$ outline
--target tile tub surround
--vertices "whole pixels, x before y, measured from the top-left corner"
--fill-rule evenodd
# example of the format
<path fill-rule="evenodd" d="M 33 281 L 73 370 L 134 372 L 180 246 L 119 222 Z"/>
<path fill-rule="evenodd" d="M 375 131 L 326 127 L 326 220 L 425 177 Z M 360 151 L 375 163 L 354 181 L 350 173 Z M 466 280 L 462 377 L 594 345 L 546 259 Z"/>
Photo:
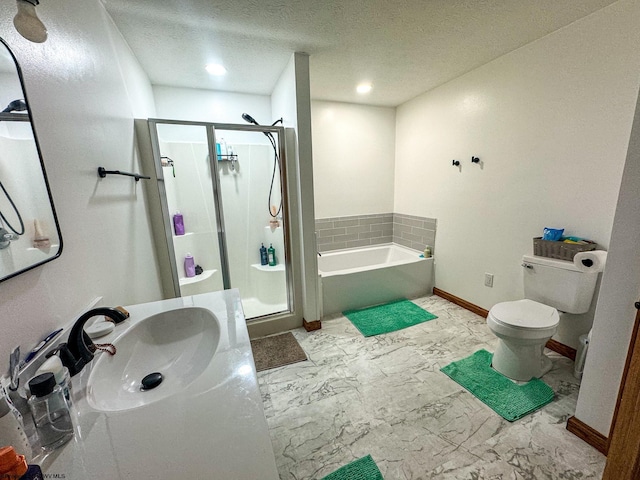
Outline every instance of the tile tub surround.
<path fill-rule="evenodd" d="M 434 246 L 435 241 L 436 219 L 393 213 L 378 214 L 362 215 L 316 219 L 315 226 L 317 234 L 317 244 L 319 252 L 389 243 L 397 243 L 417 250 L 422 251 L 426 245 Z"/>
<path fill-rule="evenodd" d="M 341 314 L 323 320 L 323 329 L 311 333 L 300 329 L 292 331 L 309 357 L 309 361 L 257 374 L 281 480 L 317 479 L 362 456 L 371 454 L 386 480 L 444 479 L 600 479 L 604 468 L 605 457 L 565 429 L 566 419 L 574 413 L 579 386 L 572 374 L 573 362 L 557 354 L 548 352 L 554 368 L 543 378 L 556 392 L 556 398 L 540 410 L 512 424 L 504 420 L 441 372 L 440 368 L 481 348 L 494 351 L 497 341 L 486 325 L 485 319 L 436 296 L 427 296 L 414 301 L 440 318 L 393 333 L 366 338 Z"/>
<path fill-rule="evenodd" d="M 395 213 L 393 215 L 393 242 L 416 250 L 423 251 L 426 245 L 431 246 L 433 252 L 434 250 L 437 220 L 433 218 L 422 217 Z"/>
<path fill-rule="evenodd" d="M 327 218 L 323 219 L 316 219 L 315 226 L 317 234 L 317 247 L 320 252 L 349 248 L 367 246 L 392 242 L 393 234 L 393 213 L 377 214 Z"/>

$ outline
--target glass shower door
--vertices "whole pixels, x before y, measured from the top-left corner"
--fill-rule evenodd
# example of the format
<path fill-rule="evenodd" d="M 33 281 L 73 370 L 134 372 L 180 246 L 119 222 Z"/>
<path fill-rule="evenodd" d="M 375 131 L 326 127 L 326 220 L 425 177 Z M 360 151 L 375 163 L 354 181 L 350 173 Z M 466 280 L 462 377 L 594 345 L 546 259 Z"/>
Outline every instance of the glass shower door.
<path fill-rule="evenodd" d="M 285 244 L 286 219 L 281 182 L 283 175 L 279 131 L 265 132 L 233 129 L 229 126 L 217 126 L 216 131 L 216 140 L 221 147 L 221 155 L 218 168 L 221 196 L 224 206 L 224 220 L 227 245 L 229 270 L 232 286 L 240 290 L 244 310 L 247 319 L 288 311 L 289 305 L 287 278 L 287 266 L 288 254 Z"/>
<path fill-rule="evenodd" d="M 169 243 L 169 262 L 172 266 L 175 295 L 185 296 L 231 288 L 239 289 L 246 319 L 292 312 L 291 264 L 287 227 L 286 194 L 283 188 L 285 174 L 283 128 L 161 120 L 149 120 L 151 138 L 159 181 L 158 186 L 163 205 L 164 229 Z"/>
<path fill-rule="evenodd" d="M 170 228 L 180 296 L 185 296 L 225 289 L 222 261 L 217 210 L 214 194 L 215 181 L 209 157 L 209 145 L 206 126 L 199 125 L 167 124 L 157 123 L 156 128 L 169 218 L 166 222 Z"/>

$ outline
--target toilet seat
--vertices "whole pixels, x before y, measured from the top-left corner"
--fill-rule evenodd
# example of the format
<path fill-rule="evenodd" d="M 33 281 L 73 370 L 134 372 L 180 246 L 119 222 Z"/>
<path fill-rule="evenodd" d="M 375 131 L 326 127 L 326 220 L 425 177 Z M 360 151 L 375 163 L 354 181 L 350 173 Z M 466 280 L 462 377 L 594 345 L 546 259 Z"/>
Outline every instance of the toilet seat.
<path fill-rule="evenodd" d="M 555 334 L 559 321 L 559 313 L 555 308 L 527 299 L 515 301 L 498 303 L 490 309 L 487 319 L 487 323 L 490 329 L 498 336 L 516 338 L 523 340 L 531 340 L 549 338 Z"/>
<path fill-rule="evenodd" d="M 490 310 L 489 314 L 494 322 L 502 326 L 517 329 L 533 330 L 544 329 L 549 329 L 557 327 L 559 323 L 559 316 L 558 311 L 554 308 L 529 299 L 498 303 Z"/>

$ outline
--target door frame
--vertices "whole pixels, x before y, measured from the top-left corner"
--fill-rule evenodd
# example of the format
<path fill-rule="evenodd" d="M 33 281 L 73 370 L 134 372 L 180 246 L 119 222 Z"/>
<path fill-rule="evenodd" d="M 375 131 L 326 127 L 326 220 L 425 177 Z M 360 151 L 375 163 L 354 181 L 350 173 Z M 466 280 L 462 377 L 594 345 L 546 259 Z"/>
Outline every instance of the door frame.
<path fill-rule="evenodd" d="M 609 435 L 609 446 L 603 480 L 634 480 L 640 478 L 640 337 L 640 301 L 635 303 L 637 311 L 633 330 L 615 410 Z"/>

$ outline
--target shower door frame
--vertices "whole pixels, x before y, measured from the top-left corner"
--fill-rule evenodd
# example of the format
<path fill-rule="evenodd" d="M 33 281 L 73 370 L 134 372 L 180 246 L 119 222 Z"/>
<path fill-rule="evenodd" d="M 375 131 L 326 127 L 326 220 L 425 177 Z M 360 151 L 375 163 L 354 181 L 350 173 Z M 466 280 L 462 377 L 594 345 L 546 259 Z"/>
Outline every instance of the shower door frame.
<path fill-rule="evenodd" d="M 283 221 L 286 226 L 283 230 L 285 254 L 285 272 L 288 310 L 251 318 L 246 320 L 252 321 L 292 314 L 295 313 L 294 295 L 293 266 L 292 260 L 290 208 L 288 191 L 285 128 L 281 126 L 267 126 L 206 122 L 176 120 L 149 118 L 148 122 L 151 145 L 163 219 L 165 236 L 168 243 L 168 252 L 175 297 L 181 297 L 178 269 L 173 242 L 173 235 L 161 161 L 161 157 L 157 125 L 162 124 L 202 127 L 206 129 L 209 160 L 212 178 L 212 185 L 223 285 L 224 290 L 232 288 L 226 237 L 226 230 L 224 224 L 224 209 L 216 149 L 216 130 L 264 133 L 268 132 L 277 134 L 278 155 L 280 160 L 280 191 L 283 205 L 282 214 Z"/>

